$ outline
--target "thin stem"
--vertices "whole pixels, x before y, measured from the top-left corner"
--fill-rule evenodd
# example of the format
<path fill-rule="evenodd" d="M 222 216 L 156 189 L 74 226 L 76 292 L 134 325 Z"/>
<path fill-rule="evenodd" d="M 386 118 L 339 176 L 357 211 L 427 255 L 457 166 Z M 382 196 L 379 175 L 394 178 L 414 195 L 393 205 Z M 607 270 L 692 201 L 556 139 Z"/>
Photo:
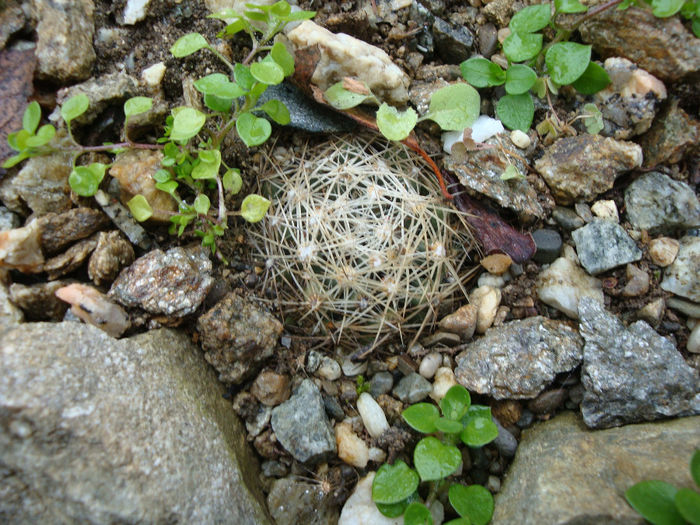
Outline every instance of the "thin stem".
<path fill-rule="evenodd" d="M 219 200 L 218 207 L 218 220 L 221 224 L 226 218 L 226 209 L 224 199 L 224 191 L 222 182 L 221 177 L 217 176 L 216 178 L 218 190 L 218 196 Z"/>
<path fill-rule="evenodd" d="M 234 65 L 224 56 L 214 48 L 208 44 L 207 49 L 208 49 L 219 58 L 233 73 L 234 69 Z"/>
<path fill-rule="evenodd" d="M 65 148 L 60 148 L 70 151 L 77 151 L 81 153 L 90 152 L 111 151 L 109 150 L 124 148 L 151 150 L 156 150 L 163 149 L 164 146 L 159 144 L 145 144 L 129 142 L 128 141 L 119 143 L 97 146 L 84 146 L 77 144 L 76 146 L 72 146 Z"/>
<path fill-rule="evenodd" d="M 437 497 L 438 491 L 439 483 L 436 479 L 436 481 L 431 481 L 429 485 L 429 492 L 425 502 L 426 507 L 430 508 L 431 504 L 434 502 Z"/>

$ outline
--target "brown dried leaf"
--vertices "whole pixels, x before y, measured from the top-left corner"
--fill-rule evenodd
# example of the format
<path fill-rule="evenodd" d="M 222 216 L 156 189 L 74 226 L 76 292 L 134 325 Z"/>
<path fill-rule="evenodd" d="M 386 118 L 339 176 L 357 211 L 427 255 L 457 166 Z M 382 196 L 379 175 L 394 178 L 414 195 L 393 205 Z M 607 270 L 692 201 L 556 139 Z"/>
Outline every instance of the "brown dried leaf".
<path fill-rule="evenodd" d="M 344 77 L 342 83 L 343 81 L 343 88 L 354 93 L 370 96 L 371 92 L 365 84 L 365 83 L 357 80 L 350 77 Z"/>
<path fill-rule="evenodd" d="M 295 50 L 294 54 L 295 66 L 295 70 L 293 75 L 290 79 L 292 83 L 308 96 L 312 95 L 311 91 L 312 85 L 311 80 L 321 56 L 319 45 L 315 45 Z"/>

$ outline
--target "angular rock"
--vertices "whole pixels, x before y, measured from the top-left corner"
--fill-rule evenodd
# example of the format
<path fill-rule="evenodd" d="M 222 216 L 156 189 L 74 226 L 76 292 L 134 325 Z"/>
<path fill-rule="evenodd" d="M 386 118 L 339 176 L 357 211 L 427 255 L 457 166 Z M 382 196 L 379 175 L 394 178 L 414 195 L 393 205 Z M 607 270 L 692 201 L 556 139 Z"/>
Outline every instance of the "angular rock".
<path fill-rule="evenodd" d="M 645 321 L 638 321 L 626 328 L 616 316 L 607 312 L 603 306 L 594 301 L 585 298 L 579 303 L 580 331 L 585 341 L 582 374 L 582 382 L 585 388 L 581 409 L 584 421 L 590 428 L 605 428 L 643 421 L 649 421 L 665 417 L 700 414 L 700 379 L 696 370 L 688 366 L 671 341 L 659 335 Z"/>
<path fill-rule="evenodd" d="M 55 296 L 71 305 L 71 311 L 74 315 L 87 323 L 97 327 L 111 336 L 116 338 L 122 335 L 130 326 L 130 321 L 128 316 L 121 307 L 109 300 L 106 296 L 93 287 L 76 283 L 72 283 L 55 291 Z"/>
<path fill-rule="evenodd" d="M 700 304 L 700 237 L 686 236 L 680 240 L 680 248 L 677 256 L 674 262 L 665 270 L 661 288 L 675 294 L 689 299 Z"/>
<path fill-rule="evenodd" d="M 439 327 L 444 330 L 460 335 L 461 339 L 466 341 L 472 337 L 476 328 L 478 312 L 477 306 L 472 304 L 468 304 L 461 307 L 456 311 L 444 317 L 439 323 Z"/>
<path fill-rule="evenodd" d="M 44 260 L 41 248 L 41 233 L 38 221 L 32 221 L 29 225 L 19 228 L 0 232 L 0 268 L 15 269 L 25 272 L 35 273 L 40 272 L 43 266 Z"/>
<path fill-rule="evenodd" d="M 282 324 L 269 313 L 248 300 L 232 292 L 227 295 L 197 320 L 197 328 L 201 335 L 202 347 L 205 351 L 205 358 L 218 370 L 220 381 L 239 383 L 256 372 L 267 358 L 272 356 L 277 340 L 282 331 Z"/>
<path fill-rule="evenodd" d="M 323 460 L 336 453 L 336 444 L 334 434 L 325 412 L 322 398 L 318 388 L 310 379 L 305 379 L 295 391 L 289 400 L 274 408 L 272 412 L 272 428 L 280 444 L 296 459 L 301 462 L 314 462 Z"/>
<path fill-rule="evenodd" d="M 551 420 L 538 424 L 524 432 L 514 461 L 497 496 L 492 525 L 592 524 L 641 524 L 645 521 L 625 501 L 624 492 L 637 482 L 652 479 L 664 480 L 678 487 L 694 488 L 687 465 L 697 443 L 696 437 L 700 418 L 686 418 L 660 423 L 648 423 L 595 432 L 587 429 L 578 415 L 567 411 Z"/>
<path fill-rule="evenodd" d="M 546 264 L 552 263 L 559 255 L 562 245 L 562 241 L 561 237 L 557 231 L 549 229 L 538 229 L 533 232 L 532 236 L 537 248 L 537 250 L 533 258 L 535 261 Z"/>
<path fill-rule="evenodd" d="M 59 214 L 50 213 L 41 217 L 36 221 L 41 233 L 41 248 L 45 255 L 53 255 L 74 242 L 88 237 L 108 224 L 109 220 L 105 214 L 98 210 L 81 206 Z"/>
<path fill-rule="evenodd" d="M 644 152 L 644 167 L 652 167 L 667 162 L 672 164 L 680 161 L 687 154 L 697 149 L 697 145 L 700 140 L 700 123 L 688 115 L 683 109 L 678 106 L 678 100 L 673 100 L 663 109 L 654 122 L 650 130 L 640 138 L 640 144 Z"/>
<path fill-rule="evenodd" d="M 3 521 L 35 523 L 55 522 L 58 515 L 65 522 L 161 522 L 270 524 L 260 487 L 256 483 L 256 469 L 241 426 L 223 397 L 223 388 L 188 337 L 169 330 L 156 330 L 118 342 L 96 328 L 74 323 L 35 323 L 5 333 L 0 342 L 0 459 L 3 468 Z"/>
<path fill-rule="evenodd" d="M 338 453 L 338 457 L 343 461 L 348 464 L 361 469 L 366 467 L 369 460 L 369 449 L 367 445 L 352 429 L 352 424 L 345 422 L 340 422 L 335 427 L 335 435 Z"/>
<path fill-rule="evenodd" d="M 21 222 L 18 216 L 14 213 L 4 206 L 0 205 L 0 231 L 5 231 L 13 229 L 20 227 Z"/>
<path fill-rule="evenodd" d="M 629 263 L 626 268 L 626 274 L 627 282 L 621 294 L 625 297 L 635 297 L 646 294 L 648 292 L 650 284 L 650 278 L 647 272 Z"/>
<path fill-rule="evenodd" d="M 53 281 L 51 282 L 39 283 L 31 285 L 26 285 L 18 283 L 14 283 L 10 286 L 9 291 L 10 297 L 13 303 L 23 310 L 26 315 L 28 320 L 35 321 L 58 321 L 62 320 L 65 313 L 68 308 L 67 304 L 56 297 L 55 292 L 69 283 L 62 281 Z"/>
<path fill-rule="evenodd" d="M 457 381 L 471 391 L 492 396 L 496 399 L 534 398 L 552 381 L 557 374 L 571 370 L 581 362 L 583 342 L 577 332 L 564 323 L 537 316 L 521 320 L 509 322 L 487 332 L 483 337 L 471 344 L 456 358 L 457 366 L 455 370 Z"/>
<path fill-rule="evenodd" d="M 416 373 L 411 373 L 401 379 L 394 389 L 393 394 L 403 402 L 407 404 L 413 404 L 422 401 L 431 393 L 433 388 L 430 382 L 420 375 Z"/>
<path fill-rule="evenodd" d="M 612 188 L 615 180 L 619 175 L 642 164 L 642 149 L 632 142 L 620 141 L 595 135 L 584 134 L 573 137 L 567 137 L 560 139 L 547 149 L 542 157 L 536 161 L 535 167 L 550 188 L 553 196 L 559 205 L 567 205 L 579 200 L 590 201 L 600 194 Z"/>
<path fill-rule="evenodd" d="M 91 237 L 80 241 L 74 244 L 63 253 L 46 260 L 42 269 L 47 273 L 48 280 L 52 280 L 67 274 L 79 268 L 94 250 L 97 245 L 97 235 Z"/>
<path fill-rule="evenodd" d="M 339 516 L 339 509 L 332 499 L 320 484 L 301 480 L 296 477 L 289 477 L 276 480 L 273 484 L 267 498 L 269 512 L 277 525 L 329 525 L 336 524 Z"/>
<path fill-rule="evenodd" d="M 588 273 L 595 275 L 616 267 L 642 259 L 642 253 L 636 244 L 619 224 L 603 219 L 596 219 L 584 227 L 572 232 L 572 237 L 576 245 L 579 260 Z"/>
<path fill-rule="evenodd" d="M 275 406 L 287 400 L 290 395 L 290 380 L 288 376 L 269 370 L 265 370 L 257 376 L 251 387 L 251 393 L 263 404 L 269 406 Z"/>
<path fill-rule="evenodd" d="M 455 26 L 448 22 L 440 18 L 436 17 L 432 26 L 432 32 L 436 50 L 445 63 L 450 64 L 458 64 L 467 59 L 471 56 L 474 43 L 474 35 L 465 27 Z"/>
<path fill-rule="evenodd" d="M 115 230 L 110 232 L 99 232 L 97 239 L 97 244 L 88 264 L 88 275 L 97 286 L 105 282 L 110 282 L 114 280 L 123 267 L 130 265 L 133 261 L 135 256 L 133 248 L 130 243 L 123 238 L 120 232 Z"/>
<path fill-rule="evenodd" d="M 11 299 L 6 286 L 0 281 L 0 336 L 7 330 L 13 328 L 24 320 L 24 316 L 22 310 L 15 305 Z"/>
<path fill-rule="evenodd" d="M 124 10 L 118 18 L 118 23 L 126 25 L 133 25 L 142 20 L 146 17 L 150 0 L 127 0 Z"/>
<path fill-rule="evenodd" d="M 632 225 L 641 230 L 646 230 L 653 234 L 669 232 L 679 228 L 690 228 L 700 226 L 700 203 L 693 189 L 683 182 L 677 181 L 659 172 L 650 172 L 642 175 L 629 185 L 625 192 L 625 205 L 628 219 Z"/>
<path fill-rule="evenodd" d="M 632 7 L 624 11 L 610 9 L 594 17 L 582 25 L 579 30 L 584 41 L 592 44 L 596 52 L 605 57 L 616 56 L 625 57 L 653 75 L 663 80 L 677 80 L 700 69 L 700 47 L 697 40 L 684 26 L 679 17 L 659 18 L 654 16 L 650 10 L 641 8 Z"/>
<path fill-rule="evenodd" d="M 165 252 L 161 250 L 154 250 L 136 260 L 133 264 L 122 271 L 114 282 L 109 292 L 109 296 L 126 307 L 138 307 L 152 314 L 173 317 L 182 317 L 193 313 L 202 303 L 213 283 L 213 279 L 211 275 L 212 263 L 202 249 L 187 250 L 177 246 Z"/>
<path fill-rule="evenodd" d="M 578 319 L 578 304 L 582 297 L 590 297 L 603 305 L 604 297 L 601 281 L 585 273 L 578 265 L 568 259 L 563 257 L 558 259 L 539 275 L 536 282 L 537 297 L 544 303 L 564 313 L 572 319 Z"/>

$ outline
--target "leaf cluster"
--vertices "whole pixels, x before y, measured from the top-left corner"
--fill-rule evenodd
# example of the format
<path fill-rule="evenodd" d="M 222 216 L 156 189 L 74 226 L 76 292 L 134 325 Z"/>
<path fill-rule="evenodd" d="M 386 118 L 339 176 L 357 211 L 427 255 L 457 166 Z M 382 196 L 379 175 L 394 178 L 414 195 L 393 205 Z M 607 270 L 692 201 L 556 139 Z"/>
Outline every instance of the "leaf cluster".
<path fill-rule="evenodd" d="M 440 402 L 440 409 L 431 403 L 417 403 L 404 410 L 402 416 L 408 425 L 424 434 L 432 434 L 421 439 L 415 447 L 413 458 L 415 470 L 399 460 L 392 465 L 385 464 L 378 469 L 373 482 L 372 497 L 380 512 L 389 517 L 404 515 L 404 523 L 412 525 L 425 523 L 433 524 L 426 504 L 422 503 L 418 491 L 420 482 L 433 482 L 431 486 L 434 493 L 445 479 L 456 472 L 461 464 L 462 456 L 457 444 L 461 442 L 471 447 L 481 447 L 497 438 L 498 430 L 492 419 L 489 406 L 472 405 L 468 391 L 462 385 L 454 385 Z M 448 488 L 449 502 L 461 518 L 450 521 L 447 525 L 484 525 L 489 522 L 493 513 L 493 499 L 489 491 L 479 485 L 466 486 L 455 483 Z"/>

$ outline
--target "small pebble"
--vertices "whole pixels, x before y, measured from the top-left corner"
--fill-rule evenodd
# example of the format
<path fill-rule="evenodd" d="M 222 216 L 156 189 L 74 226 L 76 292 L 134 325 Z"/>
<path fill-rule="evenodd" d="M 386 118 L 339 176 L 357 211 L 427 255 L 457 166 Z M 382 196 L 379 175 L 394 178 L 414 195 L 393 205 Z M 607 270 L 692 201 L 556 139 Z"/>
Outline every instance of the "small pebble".
<path fill-rule="evenodd" d="M 441 367 L 436 371 L 431 391 L 430 396 L 434 401 L 439 402 L 445 395 L 448 390 L 453 386 L 457 384 L 457 382 L 452 368 L 446 367 Z"/>
<path fill-rule="evenodd" d="M 340 377 L 342 373 L 340 365 L 333 359 L 324 355 L 321 359 L 320 364 L 318 368 L 315 373 L 319 377 L 332 381 L 336 380 Z"/>
<path fill-rule="evenodd" d="M 591 210 L 594 215 L 600 218 L 613 221 L 619 223 L 619 215 L 617 207 L 613 200 L 598 200 L 591 206 Z"/>
<path fill-rule="evenodd" d="M 367 368 L 367 361 L 362 361 L 356 362 L 352 361 L 350 357 L 346 357 L 343 361 L 342 366 L 342 371 L 344 375 L 348 377 L 352 377 L 357 376 L 366 372 Z"/>
<path fill-rule="evenodd" d="M 440 366 L 442 362 L 442 357 L 440 353 L 436 352 L 432 352 L 423 358 L 419 367 L 419 374 L 427 379 L 431 379 L 435 374 L 437 370 Z"/>
<path fill-rule="evenodd" d="M 455 346 L 460 344 L 461 340 L 459 335 L 449 332 L 442 331 L 438 331 L 421 340 L 421 342 L 424 346 L 428 347 L 433 346 L 437 344 L 441 344 L 447 346 Z"/>
<path fill-rule="evenodd" d="M 373 462 L 381 464 L 385 462 L 387 455 L 385 451 L 380 448 L 376 447 L 371 447 L 369 450 L 369 460 Z"/>
<path fill-rule="evenodd" d="M 560 226 L 569 231 L 573 231 L 584 226 L 585 222 L 577 213 L 569 208 L 558 206 L 553 209 L 552 217 Z"/>
<path fill-rule="evenodd" d="M 533 259 L 538 262 L 545 264 L 551 263 L 558 258 L 562 245 L 562 241 L 561 237 L 557 231 L 548 229 L 539 229 L 532 233 L 533 238 L 536 246 L 536 251 Z"/>
<path fill-rule="evenodd" d="M 700 353 L 700 323 L 697 323 L 691 332 L 688 339 L 686 348 L 688 352 L 697 354 Z"/>
<path fill-rule="evenodd" d="M 335 427 L 335 435 L 338 457 L 348 464 L 358 468 L 365 468 L 369 460 L 369 448 L 365 442 L 353 432 L 351 425 L 345 422 L 340 422 Z"/>
<path fill-rule="evenodd" d="M 521 149 L 526 149 L 530 146 L 531 142 L 530 138 L 527 134 L 520 130 L 513 130 L 510 135 L 510 138 L 514 145 Z"/>
<path fill-rule="evenodd" d="M 290 380 L 288 376 L 274 372 L 274 371 L 267 370 L 261 372 L 256 378 L 251 387 L 250 392 L 263 404 L 269 406 L 275 406 L 280 404 L 288 399 L 291 393 Z"/>
<path fill-rule="evenodd" d="M 342 420 L 346 416 L 340 404 L 334 396 L 323 393 L 322 397 L 324 405 L 324 409 L 326 413 L 329 417 L 338 421 Z"/>
<path fill-rule="evenodd" d="M 479 277 L 477 281 L 477 287 L 486 286 L 490 286 L 495 288 L 502 289 L 505 285 L 507 281 L 505 275 L 495 275 L 488 273 L 482 273 Z"/>
<path fill-rule="evenodd" d="M 518 400 L 501 400 L 499 401 L 494 401 L 491 406 L 492 416 L 504 425 L 509 426 L 515 424 L 520 418 L 522 414 L 522 406 Z"/>
<path fill-rule="evenodd" d="M 469 297 L 471 303 L 476 305 L 478 310 L 477 316 L 476 333 L 483 334 L 492 325 L 497 313 L 501 298 L 501 291 L 496 288 L 488 286 L 482 286 L 472 291 Z"/>
<path fill-rule="evenodd" d="M 675 239 L 667 237 L 660 237 L 650 241 L 648 250 L 651 259 L 653 263 L 660 267 L 666 267 L 672 264 L 675 260 L 680 248 L 680 243 Z"/>
<path fill-rule="evenodd" d="M 586 223 L 591 222 L 594 218 L 591 210 L 589 206 L 585 203 L 578 202 L 574 204 L 574 208 L 579 217 Z"/>
<path fill-rule="evenodd" d="M 286 476 L 288 472 L 288 468 L 282 463 L 278 461 L 274 460 L 269 460 L 261 463 L 261 470 L 264 476 L 268 477 L 272 477 L 279 478 Z"/>
<path fill-rule="evenodd" d="M 501 456 L 508 458 L 514 457 L 518 446 L 518 442 L 512 434 L 506 429 L 505 429 L 497 419 L 492 418 L 498 429 L 498 434 L 493 443 L 499 452 Z"/>
<path fill-rule="evenodd" d="M 339 381 L 339 396 L 342 401 L 351 403 L 356 401 L 358 397 L 356 385 L 354 381 L 349 380 Z"/>
<path fill-rule="evenodd" d="M 635 297 L 646 294 L 649 290 L 650 280 L 648 273 L 629 263 L 626 267 L 626 272 L 627 282 L 621 294 L 626 297 Z"/>
<path fill-rule="evenodd" d="M 312 374 L 316 373 L 319 367 L 324 356 L 320 353 L 316 351 L 310 351 L 306 357 L 306 371 Z"/>
<path fill-rule="evenodd" d="M 393 375 L 386 371 L 382 371 L 375 374 L 370 381 L 370 389 L 369 393 L 375 398 L 382 394 L 390 392 L 393 385 Z"/>
<path fill-rule="evenodd" d="M 401 379 L 393 392 L 396 397 L 406 404 L 413 404 L 423 400 L 432 392 L 433 386 L 423 377 L 415 372 Z"/>
<path fill-rule="evenodd" d="M 368 393 L 364 392 L 359 397 L 357 403 L 357 408 L 364 425 L 368 432 L 373 438 L 377 438 L 386 431 L 389 427 L 385 413 L 375 399 Z"/>
<path fill-rule="evenodd" d="M 496 476 L 494 475 L 490 475 L 488 479 L 486 487 L 490 492 L 495 494 L 499 492 L 501 487 L 501 483 L 500 479 Z"/>
<path fill-rule="evenodd" d="M 446 316 L 440 321 L 439 326 L 441 329 L 458 334 L 464 342 L 472 337 L 476 328 L 478 309 L 474 304 L 468 304 L 461 307 L 453 313 Z"/>
<path fill-rule="evenodd" d="M 534 420 L 534 414 L 530 411 L 526 409 L 523 412 L 520 418 L 517 422 L 517 426 L 523 429 L 527 428 L 531 426 Z"/>
<path fill-rule="evenodd" d="M 700 304 L 689 301 L 675 297 L 670 297 L 667 301 L 667 306 L 684 314 L 692 318 L 700 318 Z"/>
<path fill-rule="evenodd" d="M 496 253 L 488 256 L 481 260 L 480 263 L 489 273 L 500 276 L 507 271 L 512 263 L 511 257 L 505 254 Z"/>
<path fill-rule="evenodd" d="M 528 409 L 536 414 L 544 414 L 553 412 L 566 400 L 568 393 L 566 389 L 559 388 L 543 392 L 528 403 Z"/>

